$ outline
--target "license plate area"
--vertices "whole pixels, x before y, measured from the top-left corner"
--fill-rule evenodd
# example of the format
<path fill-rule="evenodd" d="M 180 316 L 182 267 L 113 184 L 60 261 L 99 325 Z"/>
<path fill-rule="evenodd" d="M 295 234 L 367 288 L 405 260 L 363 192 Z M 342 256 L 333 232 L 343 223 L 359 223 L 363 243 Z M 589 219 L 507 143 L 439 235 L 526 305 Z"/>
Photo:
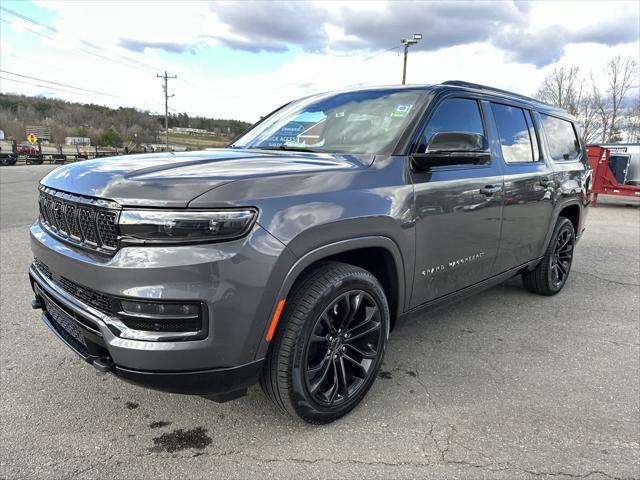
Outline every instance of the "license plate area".
<path fill-rule="evenodd" d="M 45 298 L 44 300 L 45 312 L 51 324 L 56 331 L 66 343 L 84 357 L 89 356 L 89 352 L 86 339 L 81 329 L 72 317 L 59 307 L 49 300 Z"/>

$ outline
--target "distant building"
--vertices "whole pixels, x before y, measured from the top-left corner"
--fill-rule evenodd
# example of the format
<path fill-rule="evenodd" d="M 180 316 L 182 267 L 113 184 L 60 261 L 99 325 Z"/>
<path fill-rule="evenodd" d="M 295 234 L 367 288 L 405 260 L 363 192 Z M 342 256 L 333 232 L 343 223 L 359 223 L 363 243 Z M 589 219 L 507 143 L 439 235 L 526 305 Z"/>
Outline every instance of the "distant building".
<path fill-rule="evenodd" d="M 211 135 L 212 132 L 210 132 L 205 129 L 200 129 L 184 127 L 173 127 L 168 129 L 170 133 L 182 134 L 193 135 L 198 135 L 202 136 L 207 135 Z"/>
<path fill-rule="evenodd" d="M 87 137 L 65 137 L 65 145 L 91 146 L 91 139 Z"/>
<path fill-rule="evenodd" d="M 40 140 L 51 140 L 51 135 L 50 128 L 45 126 L 39 126 L 28 125 L 26 128 L 26 136 L 32 134 L 36 136 Z"/>

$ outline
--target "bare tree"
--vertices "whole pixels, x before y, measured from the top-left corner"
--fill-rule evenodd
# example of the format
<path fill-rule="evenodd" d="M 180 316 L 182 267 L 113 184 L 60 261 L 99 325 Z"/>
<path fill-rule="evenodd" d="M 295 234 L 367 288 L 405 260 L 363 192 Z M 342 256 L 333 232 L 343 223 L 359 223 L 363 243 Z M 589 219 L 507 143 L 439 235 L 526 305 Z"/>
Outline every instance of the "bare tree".
<path fill-rule="evenodd" d="M 640 143 L 640 96 L 637 96 L 632 106 L 626 110 L 625 114 L 624 123 L 624 129 L 627 135 L 627 141 L 634 143 Z"/>
<path fill-rule="evenodd" d="M 582 139 L 584 144 L 595 143 L 601 135 L 602 125 L 600 120 L 598 104 L 596 96 L 592 92 L 588 92 L 582 95 L 578 104 L 578 111 L 575 115 L 581 125 Z"/>
<path fill-rule="evenodd" d="M 617 56 L 608 61 L 604 70 L 606 75 L 607 83 L 604 89 L 600 87 L 591 72 L 588 78 L 582 77 L 579 66 L 565 66 L 554 69 L 551 74 L 544 79 L 536 95 L 540 100 L 566 110 L 577 118 L 582 127 L 582 138 L 585 143 L 592 143 L 598 141 L 605 143 L 613 143 L 621 140 L 623 131 L 628 137 L 632 136 L 629 130 L 635 123 L 630 122 L 625 102 L 630 89 L 638 84 L 638 64 L 634 58 Z"/>
<path fill-rule="evenodd" d="M 610 118 L 606 132 L 606 141 L 610 142 L 618 140 L 619 133 L 621 129 L 619 124 L 622 114 L 622 106 L 629 89 L 638 82 L 638 65 L 636 60 L 632 57 L 623 58 L 620 56 L 616 56 L 608 62 L 605 69 L 608 81 L 607 97 L 610 114 Z"/>
<path fill-rule="evenodd" d="M 552 73 L 544 79 L 538 91 L 536 96 L 541 100 L 552 105 L 557 106 L 566 110 L 576 117 L 578 115 L 579 105 L 582 94 L 582 80 L 580 76 L 580 68 L 577 66 L 563 66 L 554 69 Z"/>

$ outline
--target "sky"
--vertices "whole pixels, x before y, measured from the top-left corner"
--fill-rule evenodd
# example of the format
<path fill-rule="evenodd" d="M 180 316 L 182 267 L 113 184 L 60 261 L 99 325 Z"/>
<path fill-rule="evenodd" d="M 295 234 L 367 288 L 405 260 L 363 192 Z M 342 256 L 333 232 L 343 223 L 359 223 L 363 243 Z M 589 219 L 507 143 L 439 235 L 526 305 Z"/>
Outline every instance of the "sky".
<path fill-rule="evenodd" d="M 252 122 L 290 100 L 315 93 L 359 86 L 400 84 L 402 75 L 402 55 L 400 40 L 421 32 L 423 39 L 409 50 L 407 84 L 430 84 L 455 79 L 485 84 L 532 96 L 545 76 L 560 65 L 579 65 L 586 74 L 592 70 L 596 80 L 603 80 L 602 69 L 607 60 L 616 55 L 640 57 L 640 1 L 570 2 L 457 1 L 443 2 L 397 1 L 205 1 L 112 1 L 70 2 L 1 0 L 0 9 L 0 92 L 61 98 L 70 101 L 132 107 L 158 113 L 164 111 L 163 81 L 155 76 L 166 71 L 178 78 L 169 81 L 170 111 L 217 118 L 231 118 Z"/>

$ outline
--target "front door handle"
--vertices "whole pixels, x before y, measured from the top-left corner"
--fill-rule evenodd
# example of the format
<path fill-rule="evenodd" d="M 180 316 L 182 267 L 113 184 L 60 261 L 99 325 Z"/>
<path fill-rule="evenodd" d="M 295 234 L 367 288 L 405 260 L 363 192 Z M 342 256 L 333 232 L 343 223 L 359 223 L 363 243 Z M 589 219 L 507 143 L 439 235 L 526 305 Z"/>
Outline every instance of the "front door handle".
<path fill-rule="evenodd" d="M 541 177 L 538 184 L 546 188 L 547 187 L 553 186 L 555 185 L 555 181 L 552 179 L 548 177 Z"/>
<path fill-rule="evenodd" d="M 488 185 L 480 189 L 480 193 L 484 195 L 489 196 L 493 195 L 493 194 L 498 192 L 503 188 L 500 186 Z"/>

